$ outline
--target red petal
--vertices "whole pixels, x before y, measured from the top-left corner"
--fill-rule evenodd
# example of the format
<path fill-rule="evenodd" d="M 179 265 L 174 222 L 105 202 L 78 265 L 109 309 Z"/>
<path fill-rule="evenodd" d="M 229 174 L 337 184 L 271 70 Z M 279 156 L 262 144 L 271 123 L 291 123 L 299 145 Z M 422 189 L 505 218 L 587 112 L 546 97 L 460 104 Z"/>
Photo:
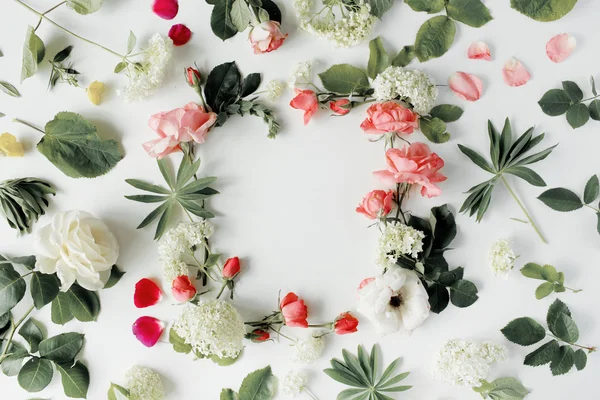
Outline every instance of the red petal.
<path fill-rule="evenodd" d="M 178 11 L 178 0 L 155 0 L 153 5 L 153 9 L 154 13 L 158 15 L 159 17 L 167 20 L 171 20 L 177 15 Z"/>
<path fill-rule="evenodd" d="M 155 282 L 146 278 L 144 278 L 137 282 L 135 286 L 134 299 L 134 303 L 137 308 L 143 308 L 155 305 L 161 300 L 162 296 L 161 290 Z"/>
<path fill-rule="evenodd" d="M 170 29 L 168 35 L 171 39 L 175 46 L 181 46 L 187 43 L 191 39 L 192 33 L 188 27 L 183 24 L 174 24 Z"/>
<path fill-rule="evenodd" d="M 142 316 L 135 321 L 132 327 L 132 332 L 136 337 L 144 346 L 149 347 L 153 347 L 158 341 L 164 330 L 164 324 L 159 320 L 155 318 L 147 316 Z"/>

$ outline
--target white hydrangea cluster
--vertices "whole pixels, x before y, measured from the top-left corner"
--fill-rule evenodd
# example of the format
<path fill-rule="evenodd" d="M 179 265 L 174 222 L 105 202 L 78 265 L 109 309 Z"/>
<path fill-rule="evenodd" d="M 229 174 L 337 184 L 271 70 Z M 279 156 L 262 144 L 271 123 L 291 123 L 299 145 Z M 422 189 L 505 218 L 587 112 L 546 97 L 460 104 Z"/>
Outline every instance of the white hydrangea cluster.
<path fill-rule="evenodd" d="M 293 371 L 289 371 L 283 379 L 282 386 L 283 393 L 292 398 L 296 397 L 304 390 L 306 386 L 308 381 L 308 377 L 306 373 L 302 371 L 295 371 L 291 370 Z"/>
<path fill-rule="evenodd" d="M 269 100 L 274 102 L 275 101 L 281 97 L 286 86 L 284 82 L 277 80 L 272 80 L 270 81 L 269 81 L 266 87 L 267 94 L 266 95 L 268 99 Z"/>
<path fill-rule="evenodd" d="M 294 361 L 299 363 L 308 364 L 312 363 L 318 359 L 322 354 L 325 347 L 325 343 L 324 336 L 317 336 L 313 335 L 303 340 L 297 340 L 294 346 L 296 350 Z"/>
<path fill-rule="evenodd" d="M 424 233 L 411 227 L 398 222 L 389 222 L 384 225 L 383 230 L 378 243 L 378 256 L 376 262 L 381 268 L 387 268 L 390 264 L 394 264 L 397 258 L 402 254 L 408 255 L 416 259 L 418 255 L 423 249 L 423 245 Z"/>
<path fill-rule="evenodd" d="M 129 400 L 162 400 L 164 397 L 164 391 L 162 381 L 160 375 L 154 371 L 148 368 L 139 366 L 134 366 L 126 373 L 127 387 L 130 393 Z"/>
<path fill-rule="evenodd" d="M 495 275 L 502 278 L 507 279 L 509 273 L 514 267 L 514 263 L 517 258 L 510 246 L 510 242 L 505 239 L 500 239 L 495 242 L 490 249 L 489 256 L 490 267 Z"/>
<path fill-rule="evenodd" d="M 372 83 L 374 90 L 374 97 L 380 101 L 386 101 L 399 98 L 411 104 L 415 112 L 421 115 L 427 115 L 434 106 L 438 95 L 438 91 L 432 79 L 424 71 L 405 69 L 400 67 L 390 66 L 376 77 Z"/>
<path fill-rule="evenodd" d="M 236 309 L 230 304 L 221 300 L 211 300 L 202 302 L 197 305 L 188 304 L 182 313 L 174 323 L 172 329 L 188 344 L 192 346 L 194 350 L 205 356 L 210 356 L 214 355 L 221 358 L 236 358 L 243 348 L 243 341 L 245 333 L 245 326 L 242 318 Z"/>
<path fill-rule="evenodd" d="M 294 69 L 288 81 L 288 86 L 293 89 L 300 85 L 312 82 L 312 75 L 313 71 L 314 61 L 305 61 L 297 64 Z"/>
<path fill-rule="evenodd" d="M 346 15 L 341 18 L 336 19 L 331 12 L 326 13 L 325 17 L 316 17 L 311 13 L 312 9 L 312 1 L 306 0 L 295 0 L 294 4 L 300 23 L 301 29 L 332 42 L 335 47 L 341 47 L 345 48 L 354 46 L 363 42 L 370 36 L 376 18 L 370 14 L 370 6 L 363 1 L 357 11 L 348 11 Z"/>
<path fill-rule="evenodd" d="M 450 340 L 443 345 L 435 360 L 433 375 L 438 380 L 457 386 L 473 388 L 481 385 L 481 380 L 486 379 L 490 368 L 490 364 L 505 360 L 507 355 L 507 351 L 506 347 L 490 342 L 485 342 L 481 343 L 472 341 L 456 340 Z"/>
<path fill-rule="evenodd" d="M 144 57 L 140 67 L 129 63 L 126 70 L 129 78 L 129 81 L 126 87 L 117 91 L 117 94 L 129 103 L 138 101 L 150 95 L 162 84 L 168 64 L 171 58 L 174 46 L 172 40 L 157 33 L 150 39 L 148 48 L 143 53 Z"/>

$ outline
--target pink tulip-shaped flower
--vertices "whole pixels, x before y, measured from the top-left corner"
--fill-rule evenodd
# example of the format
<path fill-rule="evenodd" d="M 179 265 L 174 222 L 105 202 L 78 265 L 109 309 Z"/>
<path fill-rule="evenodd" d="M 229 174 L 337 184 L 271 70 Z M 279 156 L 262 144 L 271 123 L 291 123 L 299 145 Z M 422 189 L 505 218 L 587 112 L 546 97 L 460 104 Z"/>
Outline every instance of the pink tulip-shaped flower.
<path fill-rule="evenodd" d="M 387 133 L 406 134 L 411 134 L 415 129 L 419 127 L 419 115 L 407 108 L 393 101 L 381 103 L 377 103 L 370 106 L 367 110 L 367 118 L 362 122 L 360 126 L 363 131 L 368 134 L 382 135 Z"/>
<path fill-rule="evenodd" d="M 474 75 L 459 71 L 453 74 L 449 79 L 449 87 L 458 97 L 470 101 L 476 101 L 481 97 L 483 86 L 481 79 Z"/>
<path fill-rule="evenodd" d="M 240 271 L 241 267 L 240 266 L 240 261 L 238 257 L 233 257 L 228 259 L 227 259 L 224 265 L 222 273 L 222 277 L 225 279 L 230 280 L 234 278 Z"/>
<path fill-rule="evenodd" d="M 186 302 L 194 298 L 197 292 L 197 290 L 187 275 L 182 275 L 173 280 L 172 285 L 172 293 L 175 299 L 180 302 Z"/>
<path fill-rule="evenodd" d="M 386 192 L 382 190 L 373 190 L 366 195 L 356 209 L 356 212 L 363 214 L 371 219 L 382 218 L 390 213 L 394 205 L 394 192 L 390 190 L 391 191 Z"/>
<path fill-rule="evenodd" d="M 275 21 L 265 21 L 251 28 L 249 35 L 249 39 L 253 47 L 255 54 L 261 54 L 270 52 L 276 50 L 281 46 L 288 35 L 287 34 L 283 34 L 280 28 L 280 23 Z"/>
<path fill-rule="evenodd" d="M 298 297 L 294 292 L 290 292 L 280 301 L 280 309 L 283 316 L 285 325 L 292 327 L 298 327 L 307 328 L 308 324 L 307 320 L 308 314 L 307 306 L 305 305 L 303 300 Z"/>

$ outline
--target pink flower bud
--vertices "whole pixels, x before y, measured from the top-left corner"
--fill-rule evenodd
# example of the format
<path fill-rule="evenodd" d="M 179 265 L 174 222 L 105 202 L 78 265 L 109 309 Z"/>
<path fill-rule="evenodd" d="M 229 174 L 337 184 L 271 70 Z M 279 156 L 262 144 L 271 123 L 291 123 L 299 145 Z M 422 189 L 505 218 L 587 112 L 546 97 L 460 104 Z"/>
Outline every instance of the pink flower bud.
<path fill-rule="evenodd" d="M 350 100 L 346 99 L 341 99 L 339 100 L 330 102 L 329 105 L 330 109 L 336 114 L 342 116 L 340 115 L 345 115 L 349 113 L 352 107 Z"/>
<path fill-rule="evenodd" d="M 190 300 L 195 296 L 197 291 L 190 279 L 187 275 L 182 275 L 173 280 L 172 285 L 172 293 L 176 300 L 180 302 L 186 302 Z"/>
<path fill-rule="evenodd" d="M 369 218 L 374 219 L 384 217 L 389 214 L 394 206 L 394 192 L 390 190 L 391 191 L 386 192 L 382 190 L 375 190 L 368 193 L 356 209 L 356 212 L 363 214 Z"/>
<path fill-rule="evenodd" d="M 280 309 L 283 316 L 285 325 L 292 327 L 297 327 L 308 328 L 308 321 L 307 323 L 308 312 L 307 307 L 302 299 L 300 299 L 294 292 L 290 292 L 280 301 Z"/>
<path fill-rule="evenodd" d="M 258 343 L 266 341 L 270 339 L 270 334 L 267 332 L 261 329 L 254 329 L 249 335 L 250 340 L 253 342 Z"/>
<path fill-rule="evenodd" d="M 341 335 L 353 333 L 357 331 L 357 327 L 359 323 L 358 319 L 357 319 L 352 315 L 348 312 L 345 312 L 339 315 L 334 322 L 334 329 L 337 334 Z"/>
<path fill-rule="evenodd" d="M 233 279 L 240 271 L 240 261 L 238 257 L 234 257 L 227 259 L 224 265 L 222 273 L 222 277 L 226 279 Z"/>
<path fill-rule="evenodd" d="M 193 87 L 198 86 L 196 85 L 200 83 L 201 75 L 199 71 L 191 67 L 187 67 L 185 70 L 185 74 L 186 80 L 188 84 L 189 85 Z"/>

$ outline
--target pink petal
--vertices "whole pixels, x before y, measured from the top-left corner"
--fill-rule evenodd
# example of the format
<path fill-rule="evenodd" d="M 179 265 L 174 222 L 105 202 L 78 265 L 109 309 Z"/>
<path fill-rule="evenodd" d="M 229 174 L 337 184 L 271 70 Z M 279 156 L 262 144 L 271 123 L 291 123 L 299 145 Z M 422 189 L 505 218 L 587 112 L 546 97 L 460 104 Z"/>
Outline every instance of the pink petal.
<path fill-rule="evenodd" d="M 572 36 L 566 33 L 565 33 L 554 36 L 547 44 L 546 47 L 546 52 L 548 56 L 553 62 L 558 63 L 562 62 L 571 55 L 576 46 L 576 39 Z"/>
<path fill-rule="evenodd" d="M 164 19 L 169 20 L 173 19 L 177 15 L 178 11 L 178 0 L 155 0 L 152 8 L 155 14 Z"/>
<path fill-rule="evenodd" d="M 468 50 L 467 54 L 469 59 L 480 59 L 484 60 L 491 61 L 490 49 L 487 44 L 481 41 L 476 41 L 471 44 Z"/>
<path fill-rule="evenodd" d="M 144 308 L 155 305 L 161 300 L 162 296 L 161 290 L 155 282 L 149 279 L 144 278 L 139 281 L 135 284 L 134 299 L 134 303 L 137 308 Z"/>
<path fill-rule="evenodd" d="M 190 29 L 186 25 L 182 24 L 174 24 L 170 29 L 168 33 L 169 38 L 173 41 L 174 46 L 181 46 L 187 43 L 191 39 L 192 33 Z"/>
<path fill-rule="evenodd" d="M 153 347 L 157 343 L 161 336 L 164 330 L 164 324 L 159 320 L 153 317 L 147 316 L 142 316 L 135 321 L 132 327 L 132 332 L 136 337 L 144 346 L 149 347 Z"/>
<path fill-rule="evenodd" d="M 510 58 L 505 64 L 503 70 L 503 77 L 506 84 L 510 86 L 516 87 L 521 86 L 527 83 L 530 79 L 530 74 L 527 70 L 519 61 L 514 58 Z"/>
<path fill-rule="evenodd" d="M 449 88 L 459 97 L 469 101 L 476 101 L 481 97 L 483 86 L 481 79 L 474 75 L 459 71 L 453 74 L 449 79 Z"/>

